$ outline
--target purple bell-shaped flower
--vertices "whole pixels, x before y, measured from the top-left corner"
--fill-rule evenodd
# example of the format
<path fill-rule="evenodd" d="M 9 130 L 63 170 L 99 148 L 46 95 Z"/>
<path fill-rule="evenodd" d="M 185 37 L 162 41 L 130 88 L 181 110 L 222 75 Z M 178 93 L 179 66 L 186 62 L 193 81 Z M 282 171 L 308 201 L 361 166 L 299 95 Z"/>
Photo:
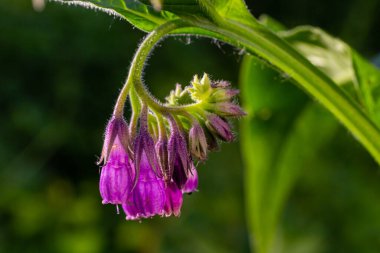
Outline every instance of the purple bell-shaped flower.
<path fill-rule="evenodd" d="M 127 142 L 126 137 L 127 139 L 127 123 L 122 119 L 112 118 L 107 127 L 104 146 L 103 145 L 102 159 L 105 163 L 101 170 L 99 188 L 103 204 L 121 204 L 126 201 L 129 192 L 132 186 L 132 181 L 134 174 L 129 157 L 125 149 L 125 145 L 121 144 Z"/>
<path fill-rule="evenodd" d="M 145 152 L 143 152 L 140 163 L 140 171 L 136 186 L 135 186 L 130 195 L 127 201 L 123 204 L 123 208 L 126 215 L 126 220 L 137 220 L 143 218 L 148 218 L 157 215 L 164 215 L 164 207 L 166 198 L 165 193 L 165 184 L 162 178 L 159 178 L 153 170 L 146 156 Z"/>

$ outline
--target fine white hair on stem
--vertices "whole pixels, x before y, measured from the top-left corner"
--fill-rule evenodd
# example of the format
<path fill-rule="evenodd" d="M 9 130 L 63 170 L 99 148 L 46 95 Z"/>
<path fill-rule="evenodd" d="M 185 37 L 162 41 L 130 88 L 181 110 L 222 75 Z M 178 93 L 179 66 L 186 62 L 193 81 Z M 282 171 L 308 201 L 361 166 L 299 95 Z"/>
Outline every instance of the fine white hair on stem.
<path fill-rule="evenodd" d="M 97 11 L 101 11 L 107 13 L 107 14 L 112 16 L 122 18 L 120 19 L 125 19 L 124 17 L 117 12 L 109 8 L 106 8 L 100 7 L 92 3 L 85 2 L 73 0 L 74 1 L 56 0 L 48 0 L 51 2 L 56 2 L 67 5 L 72 6 L 80 6 L 89 9 Z M 35 1 L 45 1 L 43 0 L 32 0 Z"/>

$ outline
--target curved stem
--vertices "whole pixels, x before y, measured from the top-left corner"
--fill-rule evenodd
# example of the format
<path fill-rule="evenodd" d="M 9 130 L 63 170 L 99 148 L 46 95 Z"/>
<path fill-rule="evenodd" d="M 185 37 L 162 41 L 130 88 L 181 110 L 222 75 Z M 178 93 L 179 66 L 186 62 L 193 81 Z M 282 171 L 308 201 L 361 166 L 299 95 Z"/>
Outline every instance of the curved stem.
<path fill-rule="evenodd" d="M 174 20 L 164 24 L 156 29 L 147 36 L 141 44 L 138 49 L 134 57 L 130 70 L 128 78 L 133 85 L 138 96 L 151 108 L 155 110 L 160 112 L 164 111 L 168 111 L 168 108 L 155 99 L 144 86 L 141 80 L 142 76 L 143 69 L 147 58 L 157 43 L 166 35 L 172 31 L 179 28 L 184 27 L 189 25 L 180 20 Z M 128 86 L 127 84 L 125 89 L 128 90 Z"/>
<path fill-rule="evenodd" d="M 229 20 L 216 19 L 218 26 L 214 24 L 197 20 L 188 21 L 193 25 L 213 33 L 213 37 L 225 42 L 246 50 L 251 53 L 258 55 L 272 64 L 280 70 L 293 78 L 300 87 L 324 106 L 350 130 L 353 134 L 371 154 L 380 165 L 380 131 L 369 118 L 350 97 L 349 97 L 327 76 L 283 40 L 264 27 L 257 24 L 251 27 Z"/>
<path fill-rule="evenodd" d="M 166 128 L 164 122 L 163 116 L 160 113 L 154 112 L 155 114 L 156 120 L 157 118 L 158 131 L 158 135 L 160 139 L 165 139 L 166 137 Z"/>
<path fill-rule="evenodd" d="M 131 87 L 134 86 L 136 92 L 140 98 L 150 106 L 157 109 L 160 109 L 160 103 L 153 98 L 150 94 L 145 88 L 141 80 L 142 72 L 147 58 L 156 44 L 161 39 L 170 32 L 175 29 L 186 26 L 184 22 L 180 20 L 174 20 L 166 23 L 159 27 L 148 35 L 141 44 L 136 52 L 130 67 L 127 79 L 120 93 L 115 106 L 113 115 L 121 117 L 123 115 L 125 102 Z"/>
<path fill-rule="evenodd" d="M 380 165 L 380 133 L 378 129 L 359 107 L 356 103 L 351 100 L 333 81 L 279 37 L 271 32 L 266 28 L 256 23 L 250 26 L 226 19 L 215 18 L 216 25 L 207 21 L 193 20 L 187 20 L 188 23 L 178 20 L 170 21 L 159 27 L 147 36 L 140 46 L 134 57 L 127 81 L 120 95 L 115 109 L 115 113 L 122 113 L 123 104 L 126 98 L 130 84 L 133 83 L 138 96 L 153 109 L 159 112 L 181 112 L 185 110 L 196 110 L 197 105 L 193 104 L 182 106 L 165 106 L 155 99 L 145 88 L 141 80 L 141 75 L 146 58 L 160 39 L 167 34 L 179 28 L 188 27 L 197 27 L 212 32 L 212 36 L 222 41 L 226 42 L 260 56 L 294 79 L 300 87 L 316 99 L 339 119 L 354 135 L 372 155 Z"/>
<path fill-rule="evenodd" d="M 141 108 L 141 104 L 140 100 L 135 91 L 133 87 L 132 86 L 129 93 L 130 95 L 130 102 L 132 111 L 131 120 L 130 118 L 129 133 L 131 138 L 134 139 L 135 137 L 138 120 Z"/>
<path fill-rule="evenodd" d="M 158 101 L 145 87 L 142 81 L 142 73 L 147 58 L 154 48 L 157 43 L 166 35 L 173 31 L 185 27 L 189 27 L 193 25 L 186 23 L 181 20 L 174 20 L 166 23 L 156 29 L 147 36 L 140 45 L 133 59 L 127 80 L 120 94 L 116 105 L 114 114 L 118 115 L 122 115 L 125 101 L 131 86 L 133 86 L 135 91 L 141 100 L 142 100 L 152 109 L 158 112 L 179 113 L 185 113 L 189 111 L 196 111 L 200 104 L 198 103 L 194 103 L 186 105 L 176 106 L 167 106 Z"/>
<path fill-rule="evenodd" d="M 127 79 L 120 93 L 119 94 L 117 101 L 114 108 L 113 115 L 113 116 L 118 117 L 122 117 L 124 112 L 125 101 L 126 101 L 130 89 L 131 83 L 129 76 L 131 75 L 130 71 Z"/>

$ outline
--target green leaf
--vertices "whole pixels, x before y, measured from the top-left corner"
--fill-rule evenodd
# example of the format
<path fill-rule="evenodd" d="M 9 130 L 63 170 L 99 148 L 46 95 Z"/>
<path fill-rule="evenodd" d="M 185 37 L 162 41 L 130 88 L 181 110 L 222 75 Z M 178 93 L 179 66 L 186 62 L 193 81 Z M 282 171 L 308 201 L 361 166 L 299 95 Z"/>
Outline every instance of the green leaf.
<path fill-rule="evenodd" d="M 279 247 L 275 245 L 275 237 L 286 200 L 302 169 L 307 169 L 307 165 L 317 158 L 317 152 L 331 137 L 338 125 L 337 121 L 326 111 L 318 105 L 309 101 L 308 97 L 293 86 L 290 80 L 280 75 L 274 70 L 267 67 L 255 57 L 246 57 L 242 66 L 241 79 L 242 98 L 245 109 L 248 113 L 248 117 L 242 120 L 241 129 L 243 158 L 245 163 L 245 180 L 247 209 L 249 226 L 258 253 L 268 253 Z"/>
<path fill-rule="evenodd" d="M 63 3 L 71 5 L 76 5 L 84 7 L 91 9 L 100 10 L 112 15 L 118 16 L 126 20 L 136 27 L 144 31 L 151 31 L 159 25 L 164 23 L 170 20 L 177 18 L 173 13 L 166 11 L 158 11 L 154 10 L 150 4 L 145 4 L 140 1 L 114 0 L 52 0 L 54 1 Z"/>
<path fill-rule="evenodd" d="M 197 18 L 203 17 L 207 17 L 213 19 L 214 15 L 228 19 L 238 21 L 245 24 L 250 25 L 256 21 L 251 14 L 243 0 L 163 0 L 163 9 L 178 14 L 185 16 L 197 16 Z M 141 0 L 146 4 L 149 0 Z"/>
<path fill-rule="evenodd" d="M 358 54 L 352 50 L 353 65 L 355 73 L 355 77 L 360 90 L 360 94 L 363 98 L 364 107 L 367 112 L 378 126 L 380 126 L 380 71 L 373 65 L 367 61 Z"/>
<path fill-rule="evenodd" d="M 285 26 L 278 21 L 271 17 L 271 16 L 263 14 L 259 18 L 259 22 L 271 30 L 271 31 L 276 32 L 283 31 L 287 29 Z"/>
<path fill-rule="evenodd" d="M 349 84 L 351 85 L 355 79 L 355 75 L 352 62 L 351 48 L 347 44 L 340 40 L 331 36 L 322 30 L 321 29 L 309 26 L 301 26 L 290 30 L 277 33 L 288 42 L 299 52 L 307 58 L 312 63 L 333 79 L 339 85 Z"/>
<path fill-rule="evenodd" d="M 210 6 L 222 17 L 233 20 L 250 25 L 252 21 L 256 21 L 255 20 L 250 13 L 244 1 L 242 0 L 199 0 L 200 4 L 202 4 L 206 6 Z"/>
<path fill-rule="evenodd" d="M 366 112 L 377 125 L 380 126 L 380 71 L 363 58 L 348 45 L 342 41 L 330 35 L 318 28 L 307 26 L 301 26 L 288 31 L 282 31 L 277 33 L 295 48 L 299 52 L 307 58 L 313 65 L 317 67 L 329 76 L 359 104 L 364 112 Z"/>
<path fill-rule="evenodd" d="M 154 10 L 150 1 L 146 0 L 135 0 L 131 1 L 127 0 L 51 0 L 71 5 L 77 5 L 92 9 L 100 10 L 112 15 L 118 16 L 126 20 L 136 27 L 147 32 L 154 30 L 158 26 L 170 20 L 181 18 L 185 20 L 190 18 L 194 20 L 213 19 L 216 15 L 220 18 L 233 20 L 249 26 L 256 22 L 248 10 L 243 0 L 169 0 L 163 1 L 162 10 L 158 11 Z M 197 34 L 210 35 L 204 31 L 197 30 Z M 182 29 L 182 32 L 188 31 L 195 32 L 192 30 Z"/>

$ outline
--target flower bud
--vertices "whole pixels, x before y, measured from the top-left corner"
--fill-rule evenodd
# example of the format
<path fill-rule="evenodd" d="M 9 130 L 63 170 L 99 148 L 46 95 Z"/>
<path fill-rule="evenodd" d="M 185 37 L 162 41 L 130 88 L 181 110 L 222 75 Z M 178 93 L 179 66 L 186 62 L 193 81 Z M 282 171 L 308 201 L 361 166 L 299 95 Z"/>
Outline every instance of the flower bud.
<path fill-rule="evenodd" d="M 188 173 L 190 169 L 190 155 L 188 151 L 187 146 L 186 140 L 182 132 L 181 132 L 173 119 L 169 119 L 171 126 L 171 133 L 168 144 L 168 156 L 169 170 L 175 183 L 177 184 L 178 188 L 182 189 L 182 188 L 186 181 Z"/>
<path fill-rule="evenodd" d="M 189 132 L 189 145 L 191 153 L 194 157 L 198 159 L 204 161 L 207 157 L 207 143 L 205 134 L 202 127 L 200 126 L 198 122 L 197 122 L 192 125 L 192 126 Z"/>
<path fill-rule="evenodd" d="M 216 103 L 213 107 L 215 113 L 220 116 L 225 117 L 236 117 L 245 116 L 246 114 L 242 109 L 241 107 L 231 102 L 223 102 L 219 103 Z"/>
<path fill-rule="evenodd" d="M 208 129 L 213 133 L 219 138 L 224 141 L 229 142 L 233 141 L 234 136 L 233 135 L 230 125 L 224 120 L 216 115 L 211 113 L 207 115 L 207 119 L 205 123 Z"/>
<path fill-rule="evenodd" d="M 124 119 L 122 118 L 116 117 L 112 117 L 110 121 L 108 122 L 104 136 L 104 142 L 100 159 L 99 158 L 98 164 L 102 163 L 106 164 L 110 155 L 113 146 L 116 139 L 119 139 L 119 142 L 126 153 L 127 152 L 129 151 L 128 144 L 129 140 L 128 133 L 128 126 Z"/>
<path fill-rule="evenodd" d="M 195 75 L 191 84 L 192 86 L 188 89 L 189 93 L 190 91 L 191 97 L 194 101 L 199 102 L 208 99 L 212 91 L 211 85 L 211 81 L 206 73 L 205 72 L 201 80 L 200 81 L 197 75 Z"/>
<path fill-rule="evenodd" d="M 183 90 L 181 85 L 180 84 L 176 84 L 176 88 L 170 92 L 170 95 L 165 98 L 168 104 L 173 105 L 180 105 L 190 103 L 192 102 L 190 95 L 187 89 Z"/>
<path fill-rule="evenodd" d="M 166 138 L 160 138 L 156 144 L 155 147 L 159 164 L 160 166 L 166 182 L 170 181 L 171 176 L 170 175 L 169 165 L 168 160 L 168 142 Z"/>
<path fill-rule="evenodd" d="M 220 81 L 216 81 L 212 82 L 211 86 L 214 88 L 227 88 L 231 86 L 230 82 L 223 80 L 218 80 Z"/>
<path fill-rule="evenodd" d="M 217 138 L 207 127 L 204 130 L 206 138 L 207 143 L 207 147 L 208 151 L 218 151 L 220 148 Z"/>
<path fill-rule="evenodd" d="M 233 89 L 216 88 L 210 97 L 209 101 L 212 102 L 222 102 L 229 101 L 235 96 L 238 94 L 239 94 L 239 90 Z"/>

